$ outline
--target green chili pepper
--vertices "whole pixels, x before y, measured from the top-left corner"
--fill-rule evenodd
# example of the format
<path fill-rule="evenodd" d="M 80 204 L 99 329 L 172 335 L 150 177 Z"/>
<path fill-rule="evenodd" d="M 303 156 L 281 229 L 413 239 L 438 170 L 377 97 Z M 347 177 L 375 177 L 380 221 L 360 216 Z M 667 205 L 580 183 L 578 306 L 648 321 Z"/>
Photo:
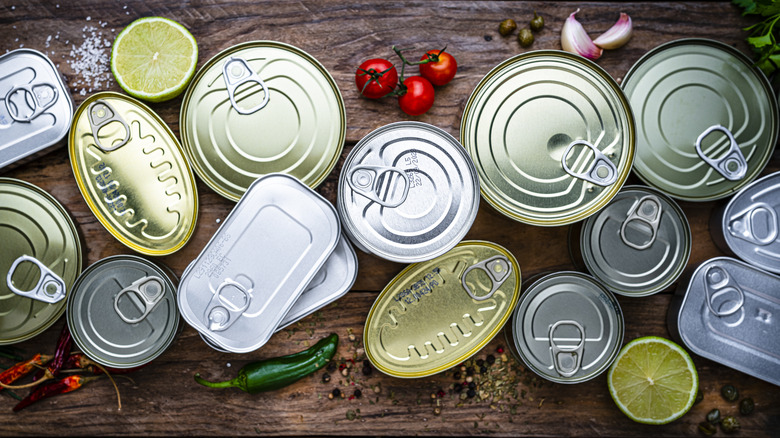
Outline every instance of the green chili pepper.
<path fill-rule="evenodd" d="M 194 377 L 196 382 L 207 387 L 218 388 L 236 387 L 248 393 L 252 394 L 260 392 L 276 390 L 291 384 L 304 377 L 322 368 L 329 362 L 336 352 L 338 344 L 338 335 L 333 333 L 306 350 L 289 355 L 247 364 L 239 370 L 237 377 L 231 380 L 222 382 L 211 382 L 202 378 L 197 373 Z"/>

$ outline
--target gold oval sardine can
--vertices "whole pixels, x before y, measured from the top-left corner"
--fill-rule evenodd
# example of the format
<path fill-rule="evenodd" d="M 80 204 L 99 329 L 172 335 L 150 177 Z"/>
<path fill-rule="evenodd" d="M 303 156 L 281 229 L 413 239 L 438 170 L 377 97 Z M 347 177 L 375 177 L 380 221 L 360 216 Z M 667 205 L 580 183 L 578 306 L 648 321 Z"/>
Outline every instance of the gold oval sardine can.
<path fill-rule="evenodd" d="M 208 61 L 196 74 L 183 99 L 180 115 L 180 128 L 184 149 L 197 174 L 217 193 L 236 202 L 257 178 L 272 173 L 284 173 L 295 177 L 313 189 L 320 184 L 333 169 L 341 155 L 346 133 L 345 106 L 338 86 L 326 69 L 311 55 L 293 46 L 274 41 L 254 41 L 240 44 L 224 50 Z"/>
<path fill-rule="evenodd" d="M 102 92 L 90 96 L 77 108 L 69 138 L 69 150 L 71 166 L 79 189 L 90 209 L 104 227 L 123 244 L 142 254 L 157 256 L 168 255 L 182 248 L 193 234 L 197 217 L 198 201 L 194 177 L 175 136 L 162 119 L 150 109 L 135 99 L 114 92 Z"/>
<path fill-rule="evenodd" d="M 525 53 L 508 59 L 491 70 L 478 84 L 467 101 L 461 123 L 461 142 L 473 159 L 477 169 L 483 198 L 501 213 L 515 220 L 533 225 L 552 226 L 565 225 L 588 217 L 606 205 L 619 191 L 630 172 L 634 156 L 635 130 L 632 111 L 621 89 L 608 73 L 594 63 L 579 56 L 560 51 L 544 50 Z"/>
<path fill-rule="evenodd" d="M 521 281 L 520 268 L 514 256 L 501 246 L 485 241 L 464 241 L 446 253 L 432 260 L 410 265 L 394 278 L 378 296 L 368 315 L 364 331 L 364 344 L 367 357 L 378 370 L 395 377 L 410 378 L 423 377 L 444 371 L 474 355 L 500 331 L 510 316 L 518 300 Z"/>

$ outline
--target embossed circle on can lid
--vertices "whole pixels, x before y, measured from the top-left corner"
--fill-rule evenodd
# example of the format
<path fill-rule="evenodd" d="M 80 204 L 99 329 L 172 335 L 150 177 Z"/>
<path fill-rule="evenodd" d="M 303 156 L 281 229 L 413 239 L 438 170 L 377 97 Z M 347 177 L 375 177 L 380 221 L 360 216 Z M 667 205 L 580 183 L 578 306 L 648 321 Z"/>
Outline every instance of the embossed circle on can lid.
<path fill-rule="evenodd" d="M 325 179 L 340 158 L 346 133 L 345 107 L 338 86 L 325 68 L 309 54 L 293 46 L 273 41 L 252 41 L 231 47 L 214 56 L 196 74 L 183 99 L 180 115 L 181 138 L 185 151 L 196 172 L 211 188 L 224 197 L 236 201 L 258 177 L 272 173 L 285 173 L 297 178 L 310 187 L 315 187 Z"/>
<path fill-rule="evenodd" d="M 467 102 L 461 122 L 461 141 L 473 159 L 479 175 L 483 197 L 501 213 L 515 220 L 533 225 L 554 226 L 576 222 L 594 213 L 608 203 L 624 183 L 630 171 L 634 153 L 634 124 L 631 109 L 617 83 L 598 65 L 579 56 L 564 52 L 545 50 L 525 53 L 508 59 L 491 70 L 478 84 Z"/>
<path fill-rule="evenodd" d="M 723 198 L 735 192 L 757 177 L 770 158 L 778 137 L 778 106 L 770 85 L 762 72 L 753 66 L 753 61 L 734 48 L 716 41 L 704 39 L 684 39 L 664 44 L 645 54 L 627 73 L 622 85 L 635 113 L 637 128 L 637 149 L 634 169 L 639 177 L 650 185 L 675 198 L 691 201 L 707 201 Z"/>

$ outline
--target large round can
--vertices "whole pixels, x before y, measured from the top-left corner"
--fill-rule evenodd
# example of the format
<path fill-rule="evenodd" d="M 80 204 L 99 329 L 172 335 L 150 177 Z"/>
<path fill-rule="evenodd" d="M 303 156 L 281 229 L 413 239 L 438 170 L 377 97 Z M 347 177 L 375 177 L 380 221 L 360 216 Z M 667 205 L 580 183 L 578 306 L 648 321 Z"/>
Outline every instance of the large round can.
<path fill-rule="evenodd" d="M 397 122 L 378 128 L 359 141 L 347 157 L 341 172 L 338 191 L 338 209 L 342 219 L 345 233 L 359 249 L 391 261 L 407 263 L 429 260 L 447 252 L 465 236 L 475 219 L 479 205 L 479 183 L 473 162 L 456 139 L 440 128 L 420 122 Z"/>
<path fill-rule="evenodd" d="M 508 59 L 491 70 L 478 84 L 467 102 L 461 122 L 461 141 L 473 159 L 479 175 L 483 197 L 501 213 L 515 220 L 533 225 L 554 226 L 575 222 L 590 216 L 608 203 L 619 190 L 630 172 L 633 159 L 635 130 L 631 109 L 617 83 L 598 65 L 579 56 L 564 52 L 544 50 L 525 53 Z"/>
<path fill-rule="evenodd" d="M 648 184 L 675 198 L 691 201 L 706 201 L 723 198 L 735 192 L 758 176 L 770 158 L 778 137 L 778 106 L 770 85 L 762 72 L 753 66 L 753 61 L 734 48 L 719 42 L 705 39 L 684 39 L 661 45 L 644 55 L 626 74 L 622 86 L 635 112 L 637 127 L 637 149 L 634 166 L 637 175 Z"/>
<path fill-rule="evenodd" d="M 74 285 L 68 299 L 67 322 L 75 343 L 85 354 L 97 363 L 114 368 L 134 368 L 144 365 L 161 355 L 172 343 L 179 330 L 179 315 L 176 304 L 176 292 L 175 277 L 172 272 L 140 257 L 129 255 L 118 255 L 105 258 L 93 264 L 82 273 Z"/>
<path fill-rule="evenodd" d="M 315 187 L 325 179 L 340 158 L 346 133 L 345 107 L 338 86 L 326 69 L 311 55 L 293 46 L 273 41 L 253 41 L 230 47 L 210 59 L 196 74 L 183 99 L 180 114 L 181 139 L 186 153 L 196 172 L 211 188 L 224 197 L 236 201 L 258 177 L 272 173 L 285 173 L 297 178 L 310 187 Z"/>
<path fill-rule="evenodd" d="M 584 264 L 590 273 L 614 293 L 627 296 L 647 296 L 664 290 L 673 284 L 684 271 L 691 252 L 691 233 L 689 224 L 682 210 L 672 199 L 653 189 L 640 186 L 628 186 L 623 188 L 607 206 L 584 222 L 580 236 L 580 247 Z"/>
<path fill-rule="evenodd" d="M 624 334 L 624 320 L 620 306 L 612 293 L 592 277 L 576 272 L 560 272 L 547 275 L 534 282 L 523 294 L 506 331 L 508 342 L 516 356 L 532 370 L 543 378 L 558 383 L 580 383 L 596 377 L 609 367 L 619 352 Z"/>

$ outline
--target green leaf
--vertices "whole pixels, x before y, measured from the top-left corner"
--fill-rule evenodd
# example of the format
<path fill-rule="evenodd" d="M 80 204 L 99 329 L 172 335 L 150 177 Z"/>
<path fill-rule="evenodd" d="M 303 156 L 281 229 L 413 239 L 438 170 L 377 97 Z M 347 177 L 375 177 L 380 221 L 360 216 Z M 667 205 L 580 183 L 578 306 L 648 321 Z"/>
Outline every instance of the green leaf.
<path fill-rule="evenodd" d="M 772 39 L 771 34 L 766 34 L 759 37 L 753 37 L 747 38 L 747 42 L 754 47 L 759 48 L 767 46 L 771 46 L 773 43 Z"/>
<path fill-rule="evenodd" d="M 743 9 L 742 15 L 747 15 L 756 13 L 756 4 L 754 0 L 732 0 L 733 4 Z"/>

